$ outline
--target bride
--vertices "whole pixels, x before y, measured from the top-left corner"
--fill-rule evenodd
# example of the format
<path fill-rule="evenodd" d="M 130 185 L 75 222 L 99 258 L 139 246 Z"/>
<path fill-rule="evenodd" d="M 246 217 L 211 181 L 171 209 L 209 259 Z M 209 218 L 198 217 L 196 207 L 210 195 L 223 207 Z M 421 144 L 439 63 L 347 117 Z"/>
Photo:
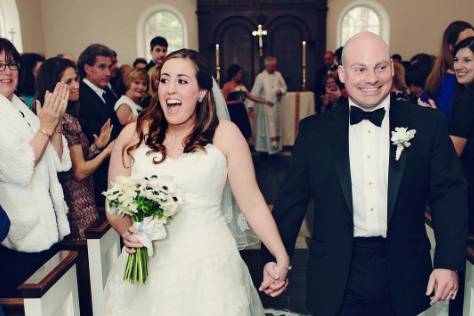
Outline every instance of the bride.
<path fill-rule="evenodd" d="M 234 238 L 226 222 L 221 205 L 227 181 L 250 227 L 275 257 L 277 262 L 264 272 L 275 280 L 275 287 L 284 289 L 287 284 L 286 276 L 289 269 L 289 259 L 272 216 L 257 185 L 251 157 L 247 143 L 237 127 L 229 121 L 219 121 L 212 91 L 212 78 L 210 70 L 200 54 L 192 50 L 182 49 L 169 55 L 162 65 L 158 92 L 159 102 L 146 109 L 139 117 L 136 123 L 129 124 L 118 137 L 112 154 L 109 172 L 109 186 L 116 177 L 132 175 L 143 176 L 155 174 L 171 176 L 184 194 L 184 204 L 167 227 L 169 235 L 166 239 L 154 242 L 155 255 L 149 258 L 149 277 L 145 285 L 130 284 L 123 280 L 123 272 L 128 253 L 135 253 L 135 248 L 142 247 L 129 217 L 121 217 L 106 213 L 110 223 L 124 240 L 125 248 L 111 272 L 106 287 L 106 315 L 120 316 L 124 315 L 223 316 L 264 316 L 263 308 L 246 266 L 241 258 Z M 282 292 L 274 292 L 273 297 Z"/>

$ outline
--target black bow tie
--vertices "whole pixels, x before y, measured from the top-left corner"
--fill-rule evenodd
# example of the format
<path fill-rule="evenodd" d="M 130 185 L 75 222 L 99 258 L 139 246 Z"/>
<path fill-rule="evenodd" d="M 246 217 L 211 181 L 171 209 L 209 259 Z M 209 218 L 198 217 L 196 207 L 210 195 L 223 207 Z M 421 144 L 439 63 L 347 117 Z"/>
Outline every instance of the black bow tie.
<path fill-rule="evenodd" d="M 350 110 L 350 124 L 352 125 L 357 124 L 363 120 L 366 119 L 373 123 L 375 125 L 379 127 L 381 126 L 385 113 L 385 109 L 381 108 L 371 112 L 367 112 L 357 107 L 351 105 Z"/>

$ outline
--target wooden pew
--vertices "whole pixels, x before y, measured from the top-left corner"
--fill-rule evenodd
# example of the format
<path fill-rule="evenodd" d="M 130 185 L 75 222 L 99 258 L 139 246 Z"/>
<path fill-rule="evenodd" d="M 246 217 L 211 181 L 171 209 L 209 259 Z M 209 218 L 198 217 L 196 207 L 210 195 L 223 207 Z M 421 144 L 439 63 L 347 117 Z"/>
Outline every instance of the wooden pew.
<path fill-rule="evenodd" d="M 104 304 L 104 300 L 103 291 L 109 274 L 113 264 L 120 254 L 120 237 L 110 225 L 106 219 L 102 217 L 102 220 L 95 225 L 87 229 L 86 232 L 88 255 L 88 260 L 90 276 L 90 283 L 92 298 L 92 307 L 94 316 L 100 316 L 103 314 Z"/>
<path fill-rule="evenodd" d="M 0 298 L 0 302 L 4 307 L 8 316 L 12 315 L 37 316 L 80 316 L 76 271 L 76 262 L 78 254 L 74 251 L 60 251 L 49 260 L 30 277 L 18 287 L 22 297 L 16 298 Z"/>

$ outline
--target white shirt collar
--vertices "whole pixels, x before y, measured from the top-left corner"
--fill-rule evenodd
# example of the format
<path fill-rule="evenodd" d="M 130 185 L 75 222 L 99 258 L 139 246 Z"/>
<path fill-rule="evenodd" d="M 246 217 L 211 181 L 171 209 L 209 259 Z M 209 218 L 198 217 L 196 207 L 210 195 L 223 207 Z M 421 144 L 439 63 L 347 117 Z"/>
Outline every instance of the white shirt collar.
<path fill-rule="evenodd" d="M 93 90 L 104 102 L 105 103 L 106 103 L 103 97 L 103 94 L 107 92 L 103 89 L 95 85 L 86 78 L 82 78 L 83 82 Z"/>
<path fill-rule="evenodd" d="M 359 108 L 367 112 L 367 111 L 370 112 L 377 110 L 381 108 L 385 108 L 386 113 L 388 113 L 390 108 L 390 94 L 388 94 L 381 102 L 381 103 L 374 107 L 370 109 L 367 109 L 360 106 L 356 104 L 354 100 L 349 96 L 349 106 L 354 106 Z"/>

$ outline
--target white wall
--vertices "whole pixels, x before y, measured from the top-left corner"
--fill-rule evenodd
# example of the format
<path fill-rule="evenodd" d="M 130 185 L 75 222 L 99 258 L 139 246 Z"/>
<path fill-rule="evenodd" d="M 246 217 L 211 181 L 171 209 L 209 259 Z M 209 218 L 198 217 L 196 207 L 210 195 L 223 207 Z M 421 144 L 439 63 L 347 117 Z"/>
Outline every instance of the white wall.
<path fill-rule="evenodd" d="M 116 50 L 121 63 L 131 63 L 137 56 L 136 28 L 140 16 L 146 9 L 159 3 L 172 5 L 181 12 L 186 20 L 188 29 L 188 48 L 198 49 L 196 6 L 196 0 L 162 0 L 158 1 L 152 0 L 16 0 L 22 4 L 20 11 L 20 18 L 24 24 L 23 33 L 42 35 L 43 43 L 32 41 L 30 46 L 31 37 L 24 37 L 24 46 L 43 53 L 47 56 L 53 56 L 59 53 L 71 53 L 77 57 L 86 46 L 92 43 L 102 43 Z M 37 16 L 41 16 L 41 20 L 31 19 L 33 12 Z"/>
<path fill-rule="evenodd" d="M 455 20 L 464 20 L 474 24 L 474 0 L 372 0 L 383 6 L 387 11 L 390 21 L 390 47 L 392 53 L 399 53 L 407 60 L 418 52 L 425 52 L 433 54 L 438 54 L 440 49 L 442 33 L 448 24 Z M 333 50 L 337 48 L 337 23 L 340 15 L 347 5 L 351 4 L 351 0 L 328 0 L 327 39 L 327 48 Z"/>
<path fill-rule="evenodd" d="M 188 29 L 188 48 L 198 49 L 197 18 L 196 14 L 197 0 L 36 0 L 16 0 L 20 14 L 24 51 L 36 51 L 51 56 L 61 52 L 73 53 L 76 57 L 89 44 L 95 42 L 103 43 L 116 50 L 122 63 L 130 63 L 136 57 L 136 26 L 141 14 L 158 3 L 171 5 L 181 12 L 186 20 Z M 390 18 L 390 44 L 392 52 L 398 52 L 407 59 L 419 52 L 438 53 L 441 35 L 445 27 L 453 20 L 460 19 L 474 23 L 474 0 L 377 0 L 385 8 Z M 333 50 L 337 47 L 337 22 L 341 13 L 352 0 L 328 0 L 327 39 L 327 48 Z"/>

